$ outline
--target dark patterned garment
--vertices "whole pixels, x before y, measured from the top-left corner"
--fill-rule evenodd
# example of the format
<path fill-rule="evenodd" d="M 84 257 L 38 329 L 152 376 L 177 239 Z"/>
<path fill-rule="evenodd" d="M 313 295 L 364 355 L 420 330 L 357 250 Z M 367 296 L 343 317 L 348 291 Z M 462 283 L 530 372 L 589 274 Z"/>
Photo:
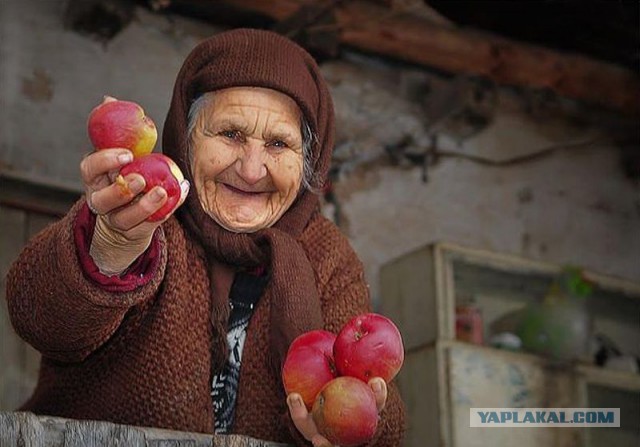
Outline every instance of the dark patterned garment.
<path fill-rule="evenodd" d="M 214 432 L 218 434 L 228 433 L 232 427 L 235 411 L 235 405 L 239 379 L 242 353 L 248 325 L 255 305 L 262 294 L 269 276 L 265 274 L 259 275 L 252 273 L 238 272 L 235 276 L 229 295 L 231 309 L 228 326 L 227 339 L 229 346 L 229 359 L 220 373 L 214 376 L 212 384 L 212 397 L 215 420 Z"/>

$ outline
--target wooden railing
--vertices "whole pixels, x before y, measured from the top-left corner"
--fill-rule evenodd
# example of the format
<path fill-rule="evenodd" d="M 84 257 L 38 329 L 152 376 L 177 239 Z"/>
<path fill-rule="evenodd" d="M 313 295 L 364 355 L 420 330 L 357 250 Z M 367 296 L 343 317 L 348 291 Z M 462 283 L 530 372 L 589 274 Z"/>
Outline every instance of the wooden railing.
<path fill-rule="evenodd" d="M 274 443 L 236 435 L 209 435 L 143 427 L 122 425 L 100 421 L 82 421 L 35 415 L 27 412 L 0 412 L 0 447 L 26 446 L 31 447 L 89 447 L 94 446 L 187 447 L 287 447 L 286 444 Z"/>

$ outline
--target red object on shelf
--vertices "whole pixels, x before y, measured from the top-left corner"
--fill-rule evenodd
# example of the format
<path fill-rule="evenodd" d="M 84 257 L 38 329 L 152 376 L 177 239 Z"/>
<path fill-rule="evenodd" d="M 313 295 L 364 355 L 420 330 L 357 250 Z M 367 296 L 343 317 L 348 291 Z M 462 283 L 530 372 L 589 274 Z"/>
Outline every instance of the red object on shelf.
<path fill-rule="evenodd" d="M 456 339 L 462 341 L 479 345 L 484 344 L 483 329 L 483 321 L 481 311 L 479 308 L 474 306 L 458 305 L 456 308 Z"/>

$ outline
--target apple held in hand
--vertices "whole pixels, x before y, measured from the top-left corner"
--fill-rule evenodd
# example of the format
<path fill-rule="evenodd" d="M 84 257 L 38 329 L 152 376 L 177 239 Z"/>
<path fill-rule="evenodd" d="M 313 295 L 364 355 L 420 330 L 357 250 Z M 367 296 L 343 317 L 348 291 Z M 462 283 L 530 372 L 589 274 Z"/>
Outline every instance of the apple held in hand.
<path fill-rule="evenodd" d="M 336 336 L 330 332 L 323 330 L 315 330 L 300 335 L 294 340 L 289 348 L 282 370 L 282 378 L 284 387 L 287 394 L 295 392 L 300 394 L 308 410 L 310 411 L 317 395 L 325 384 L 336 377 L 335 367 L 333 359 L 333 346 Z"/>
<path fill-rule="evenodd" d="M 134 157 L 140 157 L 152 152 L 157 140 L 157 129 L 152 119 L 146 116 L 141 106 L 134 102 L 118 100 L 106 95 L 104 101 L 92 110 L 89 116 L 87 126 L 90 139 L 94 147 L 98 150 L 108 148 L 126 148 L 133 152 Z"/>
<path fill-rule="evenodd" d="M 157 221 L 161 220 L 169 214 L 174 208 L 180 199 L 181 195 L 181 183 L 184 177 L 177 165 L 168 157 L 162 154 L 154 153 L 136 159 L 122 168 L 116 182 L 121 183 L 125 185 L 123 177 L 134 172 L 144 177 L 146 183 L 143 192 L 146 193 L 156 186 L 160 186 L 166 190 L 168 198 L 164 205 L 147 219 L 149 221 Z"/>
<path fill-rule="evenodd" d="M 369 385 L 356 378 L 344 376 L 332 380 L 323 387 L 315 400 L 312 411 L 312 418 L 319 432 L 333 444 L 343 447 L 354 446 L 365 443 L 371 439 L 375 433 L 378 421 L 378 413 L 374 394 Z"/>
<path fill-rule="evenodd" d="M 398 329 L 391 320 L 381 315 L 373 313 L 367 313 L 356 317 L 347 323 L 339 333 L 334 344 L 334 357 L 339 375 L 355 377 L 367 383 L 372 377 L 381 377 L 388 383 L 393 379 L 400 369 L 404 360 L 404 349 L 401 335 Z"/>

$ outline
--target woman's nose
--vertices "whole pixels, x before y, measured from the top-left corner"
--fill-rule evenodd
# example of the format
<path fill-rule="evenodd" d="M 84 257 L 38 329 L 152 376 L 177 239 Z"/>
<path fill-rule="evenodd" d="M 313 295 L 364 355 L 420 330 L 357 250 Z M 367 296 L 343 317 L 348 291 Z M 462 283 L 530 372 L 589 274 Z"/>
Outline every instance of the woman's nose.
<path fill-rule="evenodd" d="M 238 174 L 247 184 L 252 185 L 264 178 L 267 174 L 267 169 L 265 163 L 265 150 L 261 143 L 254 142 L 252 141 L 244 147 L 236 163 L 236 169 Z"/>

